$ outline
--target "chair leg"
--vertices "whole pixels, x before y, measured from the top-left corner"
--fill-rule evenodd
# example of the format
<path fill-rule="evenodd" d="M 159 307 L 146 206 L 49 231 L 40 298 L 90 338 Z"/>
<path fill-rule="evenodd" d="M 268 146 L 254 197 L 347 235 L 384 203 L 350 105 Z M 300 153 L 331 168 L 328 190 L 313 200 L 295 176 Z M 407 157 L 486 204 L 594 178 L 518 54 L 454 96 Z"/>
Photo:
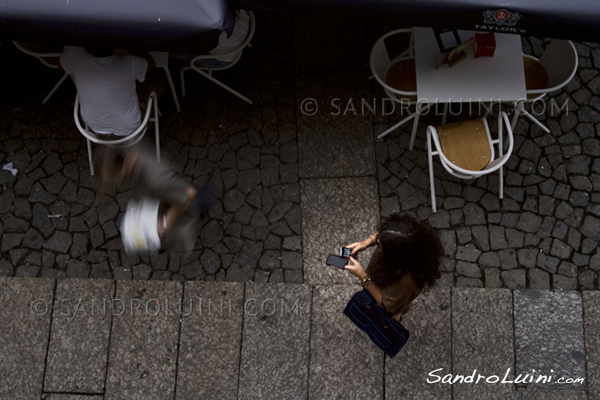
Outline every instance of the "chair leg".
<path fill-rule="evenodd" d="M 521 102 L 515 102 L 513 107 L 514 111 L 514 114 L 511 121 L 511 130 L 514 132 L 515 127 L 519 117 L 524 109 L 523 103 Z"/>
<path fill-rule="evenodd" d="M 207 73 L 201 70 L 194 70 L 199 73 L 216 84 L 220 86 L 231 93 L 248 103 L 253 104 L 252 100 L 241 94 L 230 87 L 226 85 L 220 81 L 216 79 Z"/>
<path fill-rule="evenodd" d="M 510 120 L 511 129 L 514 133 L 514 129 L 516 126 L 516 124 L 520 115 L 520 111 L 516 108 L 514 110 L 514 114 L 512 117 L 511 122 Z"/>
<path fill-rule="evenodd" d="M 499 168 L 499 198 L 502 199 L 503 199 L 503 167 Z"/>
<path fill-rule="evenodd" d="M 416 133 L 420 116 L 420 112 L 416 112 L 415 115 L 412 128 L 411 137 L 409 145 L 409 151 L 412 151 L 413 149 L 416 136 Z"/>
<path fill-rule="evenodd" d="M 186 96 L 185 87 L 184 72 L 193 68 L 189 67 L 183 67 L 180 71 L 180 77 L 181 87 L 182 97 L 184 97 Z"/>
<path fill-rule="evenodd" d="M 94 165 L 93 165 L 92 146 L 91 141 L 88 139 L 86 139 L 87 145 L 88 158 L 90 169 L 90 175 L 93 176 L 95 175 Z"/>
<path fill-rule="evenodd" d="M 434 182 L 433 163 L 433 159 L 431 139 L 431 135 L 428 129 L 427 134 L 427 145 L 428 159 L 429 169 L 430 187 L 431 197 L 432 213 L 436 213 L 437 209 L 436 208 L 435 189 Z"/>
<path fill-rule="evenodd" d="M 424 113 L 429 109 L 430 105 L 425 103 L 421 104 L 422 103 L 418 103 L 416 106 L 415 117 L 413 124 L 411 135 L 410 143 L 409 146 L 409 150 L 412 151 L 413 149 L 417 130 L 420 117 L 420 115 Z"/>
<path fill-rule="evenodd" d="M 499 158 L 503 157 L 504 151 L 503 142 L 504 128 L 504 122 L 501 110 L 498 119 L 498 148 Z M 499 198 L 503 200 L 503 167 L 499 167 Z M 510 129 L 507 126 L 506 129 Z M 512 133 L 512 127 L 511 130 Z"/>
<path fill-rule="evenodd" d="M 544 125 L 538 120 L 525 110 L 524 106 L 521 102 L 520 104 L 514 106 L 515 109 L 513 118 L 511 122 L 511 129 L 514 131 L 518 118 L 522 115 L 526 116 L 529 119 L 547 133 L 550 133 L 550 129 Z"/>
<path fill-rule="evenodd" d="M 154 114 L 154 120 L 155 138 L 156 156 L 157 162 L 160 162 L 160 145 L 159 124 L 159 114 L 157 100 L 155 96 L 153 100 Z"/>
<path fill-rule="evenodd" d="M 412 119 L 415 118 L 416 114 L 415 112 L 397 123 L 382 133 L 377 136 L 378 141 L 393 131 L 406 123 Z"/>
<path fill-rule="evenodd" d="M 524 115 L 533 122 L 537 125 L 543 130 L 547 133 L 550 133 L 550 129 L 548 128 L 544 125 L 538 120 L 528 112 L 526 110 L 522 110 L 522 114 Z"/>
<path fill-rule="evenodd" d="M 163 69 L 164 69 L 170 88 L 177 112 L 181 112 L 181 109 L 178 100 L 173 81 L 168 67 L 164 67 Z"/>
<path fill-rule="evenodd" d="M 69 75 L 68 73 L 65 73 L 62 77 L 55 85 L 48 94 L 43 100 L 42 103 L 45 104 L 49 99 L 56 91 L 60 86 L 66 79 Z"/>

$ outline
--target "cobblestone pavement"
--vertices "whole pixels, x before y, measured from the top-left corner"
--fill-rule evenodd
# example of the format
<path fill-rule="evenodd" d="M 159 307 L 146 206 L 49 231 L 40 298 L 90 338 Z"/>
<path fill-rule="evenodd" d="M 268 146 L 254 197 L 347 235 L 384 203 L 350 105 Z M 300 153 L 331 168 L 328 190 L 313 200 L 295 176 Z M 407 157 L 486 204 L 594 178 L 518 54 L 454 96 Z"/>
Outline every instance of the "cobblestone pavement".
<path fill-rule="evenodd" d="M 431 213 L 427 156 L 425 148 L 425 124 L 421 124 L 414 151 L 408 152 L 408 135 L 393 134 L 384 142 L 375 144 L 382 216 L 399 210 L 412 212 L 439 228 L 447 256 L 444 262 L 442 284 L 461 286 L 576 290 L 598 288 L 598 272 L 600 268 L 600 255 L 597 251 L 597 244 L 600 239 L 600 192 L 600 149 L 598 112 L 600 104 L 600 77 L 598 73 L 600 51 L 596 44 L 577 43 L 579 66 L 576 76 L 562 91 L 534 107 L 533 113 L 552 130 L 549 135 L 522 117 L 515 128 L 515 148 L 505 170 L 504 200 L 498 200 L 498 179 L 496 174 L 473 181 L 461 181 L 452 177 L 437 163 L 435 170 L 435 178 L 438 212 Z M 524 53 L 542 55 L 544 41 L 530 38 L 523 40 Z M 384 121 L 375 127 L 376 132 L 384 131 L 389 125 Z M 545 104 L 546 112 L 540 113 Z"/>
<path fill-rule="evenodd" d="M 286 14 L 258 14 L 258 28 L 253 44 L 236 67 L 218 76 L 254 100 L 252 107 L 196 75 L 186 78 L 188 97 L 182 99 L 182 112 L 177 114 L 167 92 L 161 100 L 161 153 L 192 183 L 199 185 L 211 178 L 217 183 L 219 200 L 204 223 L 192 253 L 170 251 L 150 258 L 125 255 L 117 226 L 130 194 L 126 187 L 111 193 L 98 193 L 98 178 L 90 177 L 85 144 L 72 121 L 74 86 L 69 81 L 44 106 L 40 101 L 60 75 L 19 52 L 7 41 L 2 42 L 2 91 L 0 99 L 0 165 L 12 162 L 18 175 L 0 170 L 0 276 L 93 277 L 122 279 L 211 280 L 304 283 L 301 194 L 302 169 L 298 135 L 299 100 L 296 94 L 305 77 L 332 71 L 350 73 L 363 83 L 368 82 L 367 51 L 383 29 L 339 20 L 337 27 Z M 567 107 L 543 120 L 553 131 L 548 135 L 522 118 L 517 125 L 515 150 L 505 170 L 505 200 L 498 200 L 497 178 L 481 178 L 474 182 L 457 181 L 436 169 L 438 213 L 431 214 L 426 153 L 423 139 L 427 116 L 421 125 L 415 150 L 408 152 L 408 132 L 395 132 L 379 143 L 373 137 L 394 121 L 381 115 L 370 116 L 376 165 L 381 217 L 395 211 L 409 211 L 439 227 L 446 251 L 440 285 L 549 289 L 598 289 L 600 222 L 600 151 L 598 116 L 600 108 L 600 50 L 596 44 L 578 43 L 579 68 L 573 82 L 550 98 Z M 523 40 L 525 53 L 541 55 L 543 41 L 531 38 Z M 383 96 L 379 87 L 370 82 L 371 97 Z M 318 134 L 327 137 L 330 126 L 317 126 Z M 175 60 L 171 69 L 177 84 L 179 64 Z M 333 39 L 323 44 L 324 35 Z"/>

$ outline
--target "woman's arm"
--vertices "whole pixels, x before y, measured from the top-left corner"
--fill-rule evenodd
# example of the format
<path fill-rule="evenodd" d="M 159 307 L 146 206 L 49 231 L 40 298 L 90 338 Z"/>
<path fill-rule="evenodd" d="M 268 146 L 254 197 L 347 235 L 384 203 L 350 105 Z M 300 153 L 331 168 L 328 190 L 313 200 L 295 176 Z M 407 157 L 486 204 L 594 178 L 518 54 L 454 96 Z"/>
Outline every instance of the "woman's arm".
<path fill-rule="evenodd" d="M 345 247 L 352 249 L 352 254 L 365 249 L 377 243 L 378 231 L 376 231 L 376 232 L 370 235 L 369 237 L 362 241 L 353 243 Z"/>
<path fill-rule="evenodd" d="M 361 284 L 369 291 L 379 306 L 382 306 L 383 298 L 383 294 L 380 288 L 373 282 L 370 279 L 359 262 L 351 256 L 348 263 L 345 267 L 351 274 L 357 277 L 361 280 Z"/>

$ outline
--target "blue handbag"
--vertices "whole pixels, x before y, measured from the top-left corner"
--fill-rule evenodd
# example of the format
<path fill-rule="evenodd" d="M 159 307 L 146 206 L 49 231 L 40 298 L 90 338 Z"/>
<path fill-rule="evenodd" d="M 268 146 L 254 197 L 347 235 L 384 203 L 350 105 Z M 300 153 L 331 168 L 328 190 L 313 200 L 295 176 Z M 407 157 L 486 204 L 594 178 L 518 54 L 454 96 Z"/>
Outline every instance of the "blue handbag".
<path fill-rule="evenodd" d="M 398 322 L 386 314 L 384 310 L 378 306 L 375 300 L 371 294 L 367 289 L 364 289 L 354 294 L 344 309 L 344 314 L 358 327 L 363 331 L 366 332 L 373 342 L 390 357 L 394 357 L 399 352 L 409 339 L 409 331 Z"/>

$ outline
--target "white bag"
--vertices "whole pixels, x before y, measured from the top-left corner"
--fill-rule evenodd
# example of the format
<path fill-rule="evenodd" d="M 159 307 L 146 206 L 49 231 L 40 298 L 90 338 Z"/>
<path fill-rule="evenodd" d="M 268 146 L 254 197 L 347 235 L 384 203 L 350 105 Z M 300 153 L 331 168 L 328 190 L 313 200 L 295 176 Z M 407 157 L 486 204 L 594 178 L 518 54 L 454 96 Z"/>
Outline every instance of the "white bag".
<path fill-rule="evenodd" d="M 159 201 L 152 199 L 144 198 L 139 202 L 134 200 L 130 200 L 121 224 L 121 230 L 124 247 L 127 254 L 132 254 L 142 252 L 157 253 L 161 246 L 161 240 L 158 235 L 158 217 Z"/>

